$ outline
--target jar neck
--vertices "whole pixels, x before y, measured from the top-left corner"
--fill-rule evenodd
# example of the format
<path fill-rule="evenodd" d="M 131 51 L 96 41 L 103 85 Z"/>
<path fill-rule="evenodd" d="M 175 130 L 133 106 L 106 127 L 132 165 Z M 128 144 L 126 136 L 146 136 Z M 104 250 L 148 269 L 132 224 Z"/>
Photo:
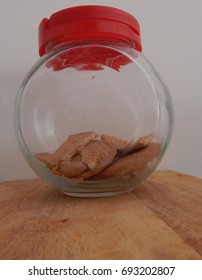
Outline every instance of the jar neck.
<path fill-rule="evenodd" d="M 47 46 L 46 54 L 53 54 L 53 58 L 50 59 L 47 63 L 47 67 L 52 67 L 54 71 L 59 71 L 70 67 L 80 71 L 83 70 L 87 71 L 88 70 L 95 71 L 104 69 L 104 67 L 109 67 L 117 71 L 122 67 L 132 62 L 132 61 L 126 54 L 122 53 L 122 49 L 129 48 L 134 49 L 133 42 L 121 40 L 96 38 L 97 39 L 88 39 L 84 38 L 83 40 L 79 39 L 75 40 L 66 40 L 58 42 L 53 42 Z M 54 54 L 56 51 L 56 55 Z"/>
<path fill-rule="evenodd" d="M 53 40 L 49 42 L 46 46 L 46 53 L 51 53 L 51 52 L 66 48 L 70 48 L 78 46 L 91 45 L 106 45 L 111 46 L 109 45 L 116 46 L 121 46 L 130 47 L 134 49 L 135 49 L 135 43 L 131 40 L 126 39 L 128 38 L 123 38 L 123 40 L 118 39 L 104 38 L 87 38 L 70 40 L 66 41 L 68 40 L 65 38 L 58 40 Z"/>

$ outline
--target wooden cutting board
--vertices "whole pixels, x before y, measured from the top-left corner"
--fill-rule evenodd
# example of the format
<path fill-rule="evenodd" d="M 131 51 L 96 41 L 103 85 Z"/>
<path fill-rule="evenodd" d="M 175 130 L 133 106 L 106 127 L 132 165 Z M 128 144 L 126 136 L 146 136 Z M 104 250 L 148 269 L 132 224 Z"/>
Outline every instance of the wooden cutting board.
<path fill-rule="evenodd" d="M 46 183 L 40 180 L 35 180 L 1 183 L 0 188 L 0 259 L 202 259 L 202 180 L 179 173 L 168 171 L 156 172 L 139 187 L 130 193 L 115 197 L 89 199 L 68 197 L 56 190 L 49 188 Z"/>

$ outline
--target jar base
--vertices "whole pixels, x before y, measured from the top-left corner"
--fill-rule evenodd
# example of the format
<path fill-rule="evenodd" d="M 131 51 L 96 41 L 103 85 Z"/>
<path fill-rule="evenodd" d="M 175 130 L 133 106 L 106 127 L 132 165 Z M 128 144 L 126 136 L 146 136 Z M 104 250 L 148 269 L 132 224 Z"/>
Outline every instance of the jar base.
<path fill-rule="evenodd" d="M 81 193 L 77 192 L 73 193 L 69 192 L 61 192 L 64 194 L 71 197 L 84 198 L 98 198 L 109 197 L 121 195 L 127 193 L 131 191 L 132 190 L 124 190 L 126 191 L 111 192 L 95 193 Z"/>

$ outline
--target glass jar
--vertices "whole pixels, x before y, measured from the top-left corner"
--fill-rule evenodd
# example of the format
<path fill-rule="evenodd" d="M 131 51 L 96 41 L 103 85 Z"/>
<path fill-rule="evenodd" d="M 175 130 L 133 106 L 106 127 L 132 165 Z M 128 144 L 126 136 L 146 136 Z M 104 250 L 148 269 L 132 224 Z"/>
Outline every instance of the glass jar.
<path fill-rule="evenodd" d="M 31 69 L 25 78 L 18 92 L 15 105 L 15 127 L 17 139 L 22 153 L 30 166 L 38 176 L 47 181 L 49 185 L 54 187 L 71 196 L 80 197 L 88 197 L 111 196 L 131 191 L 150 175 L 158 165 L 165 152 L 171 137 L 173 125 L 173 112 L 171 98 L 167 88 L 154 68 L 142 53 L 139 23 L 133 16 L 121 10 L 115 8 L 102 6 L 78 6 L 57 12 L 48 19 L 43 19 L 39 27 L 39 53 L 41 57 Z"/>

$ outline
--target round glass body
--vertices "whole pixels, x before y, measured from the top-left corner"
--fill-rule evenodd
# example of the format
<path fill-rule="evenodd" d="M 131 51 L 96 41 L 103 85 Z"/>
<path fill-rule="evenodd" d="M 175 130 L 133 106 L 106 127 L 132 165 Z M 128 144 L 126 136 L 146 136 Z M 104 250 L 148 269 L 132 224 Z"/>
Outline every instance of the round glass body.
<path fill-rule="evenodd" d="M 52 186 L 59 189 L 64 193 L 72 196 L 85 197 L 92 197 L 116 195 L 130 191 L 136 187 L 151 174 L 157 166 L 165 152 L 171 137 L 173 124 L 173 112 L 171 98 L 167 88 L 151 64 L 142 53 L 127 45 L 120 42 L 83 42 L 74 42 L 61 46 L 45 55 L 35 64 L 25 78 L 20 88 L 16 99 L 15 110 L 15 125 L 18 142 L 21 150 L 28 163 L 38 176 L 45 180 Z M 69 136 L 87 132 L 95 132 L 98 138 L 92 141 L 98 141 L 105 135 L 126 141 L 127 145 L 121 151 L 117 149 L 111 161 L 110 160 L 91 176 L 84 178 L 80 176 L 69 177 L 53 169 L 37 156 L 41 154 L 52 155 L 60 148 Z M 148 135 L 152 136 L 144 148 L 140 147 L 136 150 L 129 149 L 140 140 Z M 82 149 L 78 148 L 74 156 L 81 154 L 79 160 L 85 167 L 90 169 L 80 172 L 92 171 L 87 162 L 82 157 Z M 99 148 L 94 151 L 90 149 L 90 155 L 98 160 L 97 165 L 101 164 L 99 160 Z M 113 164 L 119 165 L 116 170 L 106 176 L 102 176 L 107 168 L 112 168 Z M 57 161 L 60 162 L 65 160 L 65 155 Z M 133 159 L 129 159 L 132 153 L 136 153 Z M 156 147 L 155 153 L 152 149 L 152 145 Z"/>

